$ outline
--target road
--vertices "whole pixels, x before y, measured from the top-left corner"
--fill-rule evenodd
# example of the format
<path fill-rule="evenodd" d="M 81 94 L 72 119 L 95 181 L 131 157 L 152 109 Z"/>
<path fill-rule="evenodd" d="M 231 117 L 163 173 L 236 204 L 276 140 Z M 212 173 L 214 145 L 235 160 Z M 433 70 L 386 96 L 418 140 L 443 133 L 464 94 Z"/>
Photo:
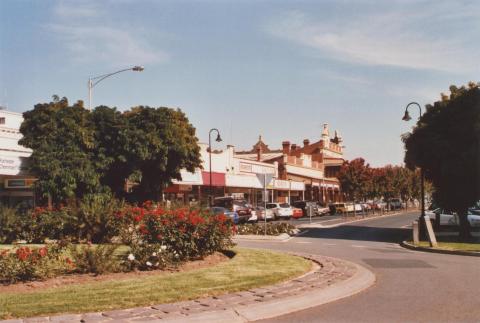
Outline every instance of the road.
<path fill-rule="evenodd" d="M 425 253 L 408 250 L 399 246 L 398 242 L 409 236 L 411 231 L 407 226 L 419 215 L 413 212 L 401 215 L 372 219 L 328 229 L 310 229 L 306 234 L 285 242 L 240 242 L 240 246 L 312 253 L 350 260 L 366 267 L 376 274 L 377 280 L 374 286 L 356 295 L 328 304 L 262 322 L 391 322 L 480 322 L 480 258 L 474 257 Z"/>

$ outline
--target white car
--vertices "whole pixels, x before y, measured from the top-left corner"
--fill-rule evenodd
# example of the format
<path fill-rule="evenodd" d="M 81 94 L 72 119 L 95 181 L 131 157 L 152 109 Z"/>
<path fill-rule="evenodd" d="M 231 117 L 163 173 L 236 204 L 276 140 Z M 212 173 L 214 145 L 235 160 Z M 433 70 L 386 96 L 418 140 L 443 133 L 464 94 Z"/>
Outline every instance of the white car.
<path fill-rule="evenodd" d="M 293 208 L 287 203 L 267 203 L 266 207 L 268 208 L 266 209 L 272 209 L 274 213 L 274 217 L 276 218 L 280 218 L 289 219 L 293 216 Z"/>
<path fill-rule="evenodd" d="M 266 220 L 269 221 L 274 220 L 274 211 L 273 209 L 269 209 L 267 208 L 265 212 L 265 208 L 262 206 L 258 206 L 254 208 L 255 213 L 258 221 L 264 221 L 266 216 Z"/>
<path fill-rule="evenodd" d="M 458 215 L 454 212 L 446 211 L 440 208 L 425 212 L 425 214 L 429 216 L 431 220 L 436 221 L 436 215 L 439 214 L 440 216 L 440 225 L 453 226 L 459 226 L 459 219 Z M 480 215 L 476 214 L 469 210 L 468 213 L 467 218 L 469 222 L 471 227 L 480 227 Z"/>

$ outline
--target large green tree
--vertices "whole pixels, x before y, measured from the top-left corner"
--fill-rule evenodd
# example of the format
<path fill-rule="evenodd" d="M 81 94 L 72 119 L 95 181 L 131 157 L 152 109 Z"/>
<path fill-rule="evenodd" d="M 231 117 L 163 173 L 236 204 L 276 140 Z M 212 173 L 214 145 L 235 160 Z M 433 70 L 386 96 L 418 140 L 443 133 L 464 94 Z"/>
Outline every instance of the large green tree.
<path fill-rule="evenodd" d="M 405 161 L 409 167 L 421 167 L 424 171 L 426 177 L 433 183 L 435 200 L 441 207 L 455 211 L 459 214 L 460 226 L 459 238 L 464 241 L 471 239 L 470 228 L 467 218 L 468 208 L 475 204 L 480 198 L 480 91 L 478 84 L 470 83 L 468 87 L 463 86 L 459 88 L 450 86 L 451 96 L 442 96 L 442 100 L 436 102 L 432 105 L 428 105 L 425 113 L 419 120 L 416 126 L 411 133 L 404 136 L 404 141 L 406 150 Z"/>
<path fill-rule="evenodd" d="M 34 109 L 23 114 L 24 120 L 20 128 L 23 137 L 18 143 L 33 150 L 28 166 L 31 173 L 36 175 L 38 179 L 35 185 L 44 196 L 50 195 L 54 202 L 60 202 L 69 198 L 83 196 L 84 194 L 97 192 L 100 188 L 100 177 L 93 156 L 94 141 L 93 130 L 88 110 L 84 109 L 81 101 L 69 106 L 68 99 L 54 96 L 53 101 L 49 103 L 36 104 Z"/>
<path fill-rule="evenodd" d="M 150 199 L 158 200 L 162 189 L 173 179 L 180 179 L 180 170 L 184 168 L 192 172 L 201 165 L 200 152 L 194 128 L 181 110 L 162 107 L 154 108 L 141 106 L 122 113 L 113 108 L 101 106 L 91 111 L 84 109 L 81 101 L 71 106 L 66 98 L 61 99 L 55 96 L 53 102 L 36 105 L 33 110 L 24 113 L 24 121 L 20 130 L 24 135 L 19 143 L 33 150 L 28 169 L 38 178 L 36 184 L 40 192 L 53 197 L 54 202 L 59 203 L 71 198 L 82 198 L 87 194 L 94 194 L 111 190 L 116 196 L 125 196 L 124 187 L 127 180 L 135 176 L 139 181 L 137 198 L 141 200 Z"/>

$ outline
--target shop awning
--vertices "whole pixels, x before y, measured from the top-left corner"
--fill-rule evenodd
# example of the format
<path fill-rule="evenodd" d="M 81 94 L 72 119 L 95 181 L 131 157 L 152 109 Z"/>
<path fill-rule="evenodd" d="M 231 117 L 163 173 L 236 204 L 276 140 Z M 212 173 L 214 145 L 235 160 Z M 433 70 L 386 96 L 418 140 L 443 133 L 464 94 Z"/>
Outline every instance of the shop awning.
<path fill-rule="evenodd" d="M 257 176 L 242 175 L 226 174 L 226 186 L 231 187 L 257 188 L 259 189 L 263 188 L 262 182 L 261 184 Z"/>
<path fill-rule="evenodd" d="M 212 186 L 226 186 L 225 175 L 224 173 L 212 172 Z M 210 185 L 210 172 L 202 171 L 202 173 L 203 185 L 208 186 Z"/>

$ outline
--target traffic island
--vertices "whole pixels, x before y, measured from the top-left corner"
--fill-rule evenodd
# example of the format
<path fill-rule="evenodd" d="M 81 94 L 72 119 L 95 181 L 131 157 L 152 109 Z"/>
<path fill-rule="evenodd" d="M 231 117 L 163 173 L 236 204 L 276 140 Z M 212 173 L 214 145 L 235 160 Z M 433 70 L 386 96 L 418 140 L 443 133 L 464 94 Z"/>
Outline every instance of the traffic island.
<path fill-rule="evenodd" d="M 246 322 L 275 317 L 317 306 L 355 294 L 373 285 L 375 281 L 375 275 L 365 268 L 353 263 L 329 257 L 294 253 L 294 255 L 313 262 L 314 266 L 309 272 L 293 279 L 272 285 L 252 288 L 245 288 L 244 290 L 226 294 L 209 296 L 192 300 L 131 308 L 91 313 L 73 314 L 45 317 L 37 317 L 25 320 L 20 319 L 15 322 L 44 321 L 99 322 L 111 322 L 115 321 L 132 322 L 149 321 L 172 322 Z M 216 284 L 213 280 L 210 284 Z"/>

